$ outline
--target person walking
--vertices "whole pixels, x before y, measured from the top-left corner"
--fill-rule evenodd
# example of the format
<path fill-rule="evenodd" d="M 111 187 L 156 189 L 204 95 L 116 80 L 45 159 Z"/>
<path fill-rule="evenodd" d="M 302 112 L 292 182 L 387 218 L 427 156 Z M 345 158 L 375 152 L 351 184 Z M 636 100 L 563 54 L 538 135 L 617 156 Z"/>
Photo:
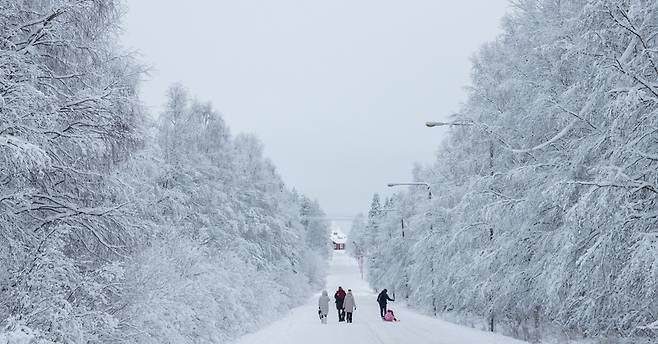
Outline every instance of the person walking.
<path fill-rule="evenodd" d="M 347 293 L 344 300 L 344 307 L 346 314 L 346 322 L 348 323 L 352 323 L 353 321 L 353 313 L 356 308 L 355 300 L 353 295 L 351 289 L 348 289 Z"/>
<path fill-rule="evenodd" d="M 329 303 L 330 299 L 328 296 L 328 291 L 324 290 L 318 300 L 318 304 L 319 308 L 318 313 L 322 324 L 327 324 L 327 320 L 329 308 Z"/>
<path fill-rule="evenodd" d="M 377 301 L 380 307 L 380 315 L 383 320 L 385 316 L 387 308 L 387 301 L 392 301 L 394 302 L 395 300 L 390 298 L 387 293 L 387 289 L 383 289 L 379 294 L 377 298 Z"/>
<path fill-rule="evenodd" d="M 339 286 L 334 296 L 337 310 L 338 312 L 338 316 L 339 322 L 341 322 L 345 321 L 345 316 L 344 301 L 346 294 L 342 287 Z"/>

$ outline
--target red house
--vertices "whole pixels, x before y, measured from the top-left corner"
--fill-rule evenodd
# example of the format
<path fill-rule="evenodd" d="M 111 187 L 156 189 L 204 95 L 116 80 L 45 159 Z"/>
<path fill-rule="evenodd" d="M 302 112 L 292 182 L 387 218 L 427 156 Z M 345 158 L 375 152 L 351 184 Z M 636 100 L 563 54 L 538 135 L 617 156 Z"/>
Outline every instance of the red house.
<path fill-rule="evenodd" d="M 340 232 L 340 231 L 336 229 L 332 232 L 331 239 L 334 249 L 335 250 L 344 250 L 345 248 L 346 239 L 345 235 Z"/>

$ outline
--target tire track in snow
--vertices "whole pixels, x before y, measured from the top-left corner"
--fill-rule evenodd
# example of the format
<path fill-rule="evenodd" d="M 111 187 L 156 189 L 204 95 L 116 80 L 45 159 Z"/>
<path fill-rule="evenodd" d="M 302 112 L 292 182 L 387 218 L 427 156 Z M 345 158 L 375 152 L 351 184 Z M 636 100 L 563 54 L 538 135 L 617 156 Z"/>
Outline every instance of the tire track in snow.
<path fill-rule="evenodd" d="M 332 312 L 328 325 L 321 325 L 317 317 L 317 295 L 312 297 L 303 305 L 288 312 L 276 321 L 257 332 L 244 337 L 237 343 L 246 344 L 280 343 L 285 344 L 408 344 L 527 344 L 527 343 L 509 338 L 446 322 L 436 318 L 417 313 L 402 304 L 396 307 L 396 312 L 403 320 L 399 323 L 388 323 L 380 320 L 378 307 L 375 302 L 376 294 L 361 277 L 355 260 L 342 253 L 335 253 L 331 264 L 330 273 L 327 277 L 327 291 L 333 291 L 338 285 L 353 289 L 359 309 L 354 324 L 339 323 L 336 314 Z"/>
<path fill-rule="evenodd" d="M 377 344 L 387 344 L 380 336 L 378 332 L 373 327 L 370 321 L 366 321 L 366 326 L 371 334 L 373 335 L 373 338 L 377 340 Z"/>

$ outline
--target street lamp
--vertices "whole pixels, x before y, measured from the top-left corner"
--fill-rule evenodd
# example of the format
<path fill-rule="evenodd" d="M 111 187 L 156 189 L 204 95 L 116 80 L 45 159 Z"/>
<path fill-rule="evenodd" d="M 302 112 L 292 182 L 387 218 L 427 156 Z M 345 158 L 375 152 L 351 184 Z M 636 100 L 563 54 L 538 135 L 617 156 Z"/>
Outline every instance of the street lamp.
<path fill-rule="evenodd" d="M 479 126 L 486 130 L 495 135 L 486 124 L 467 121 L 439 122 L 434 121 L 432 122 L 427 122 L 425 123 L 427 127 L 456 126 Z M 487 297 L 489 305 L 489 331 L 494 332 L 494 316 L 493 293 L 488 293 Z M 489 143 L 489 162 L 490 172 L 492 176 L 494 174 L 493 167 L 494 148 L 492 140 L 490 138 Z M 489 228 L 491 241 L 493 238 L 493 228 Z M 491 284 L 491 271 L 488 278 L 488 283 Z"/>
<path fill-rule="evenodd" d="M 431 201 L 432 198 L 431 185 L 425 182 L 409 182 L 407 183 L 388 183 L 387 185 L 388 187 L 403 186 L 424 186 L 427 188 L 428 192 L 428 197 Z"/>
<path fill-rule="evenodd" d="M 430 121 L 425 123 L 426 126 L 431 128 L 435 127 L 452 126 L 474 126 L 479 127 L 487 131 L 491 135 L 496 135 L 486 124 L 482 123 L 477 123 L 472 121 L 464 120 L 459 120 L 457 121 L 450 122 Z M 493 167 L 494 149 L 492 140 L 490 137 L 489 142 L 489 163 L 490 175 L 494 175 L 494 165 Z"/>
<path fill-rule="evenodd" d="M 472 122 L 454 121 L 456 122 L 443 122 L 431 121 L 425 123 L 427 127 L 431 127 L 450 126 L 472 126 L 476 124 Z"/>
<path fill-rule="evenodd" d="M 430 200 L 432 199 L 432 195 L 431 188 L 430 184 L 425 182 L 408 182 L 406 183 L 388 183 L 387 185 L 388 187 L 405 186 L 423 186 L 427 188 L 428 192 L 428 199 Z M 402 236 L 404 239 L 404 220 L 402 217 L 401 222 L 402 232 Z"/>
<path fill-rule="evenodd" d="M 408 182 L 404 183 L 388 183 L 387 186 L 389 187 L 404 186 L 423 186 L 427 188 L 428 192 L 428 199 L 431 200 L 432 196 L 431 187 L 429 183 L 425 182 Z M 434 270 L 434 248 L 432 248 L 431 270 L 432 282 L 432 303 L 435 317 L 437 313 L 435 289 Z M 401 222 L 402 226 L 402 236 L 404 239 L 404 221 L 402 218 Z M 430 232 L 434 231 L 433 230 L 433 225 L 434 224 L 430 223 Z M 408 277 L 405 277 L 405 284 L 408 285 Z M 428 217 L 431 213 L 427 213 Z"/>

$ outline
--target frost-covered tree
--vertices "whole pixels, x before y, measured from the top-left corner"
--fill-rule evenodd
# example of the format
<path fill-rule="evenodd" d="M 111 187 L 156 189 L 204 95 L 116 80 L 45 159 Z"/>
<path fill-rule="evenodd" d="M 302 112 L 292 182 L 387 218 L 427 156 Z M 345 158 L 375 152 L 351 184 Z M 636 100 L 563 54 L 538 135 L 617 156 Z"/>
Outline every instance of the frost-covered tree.
<path fill-rule="evenodd" d="M 121 305 L 115 301 L 121 297 L 117 284 L 123 273 L 120 262 L 129 251 L 132 239 L 124 211 L 126 198 L 110 171 L 139 143 L 137 132 L 142 119 L 135 97 L 139 69 L 130 56 L 117 48 L 115 42 L 120 5 L 117 1 L 0 1 L 0 327 L 26 326 L 41 332 L 44 338 L 59 342 L 97 342 L 109 339 L 119 320 L 113 315 Z"/>
<path fill-rule="evenodd" d="M 350 228 L 349 234 L 347 238 L 347 242 L 346 249 L 348 253 L 356 257 L 363 257 L 366 253 L 366 245 L 364 235 L 365 235 L 366 219 L 364 215 L 360 213 L 353 219 Z"/>
<path fill-rule="evenodd" d="M 657 223 L 658 191 L 657 154 L 658 100 L 657 85 L 658 9 L 654 1 L 633 0 L 623 1 L 601 0 L 557 1 L 522 0 L 513 2 L 513 11 L 503 20 L 503 32 L 495 41 L 484 46 L 474 59 L 472 83 L 468 100 L 457 116 L 434 164 L 418 170 L 417 179 L 430 182 L 435 197 L 427 209 L 427 200 L 416 199 L 413 190 L 400 196 L 416 206 L 408 213 L 410 229 L 401 250 L 376 250 L 381 266 L 391 267 L 407 254 L 412 260 L 407 270 L 388 269 L 386 273 L 370 273 L 373 285 L 404 279 L 404 273 L 409 273 L 410 304 L 427 312 L 437 311 L 461 319 L 482 319 L 483 326 L 528 339 L 538 339 L 543 333 L 558 332 L 572 336 L 628 337 L 655 336 L 650 327 L 658 318 Z M 386 231 L 386 223 L 395 223 L 382 218 L 379 231 Z"/>
<path fill-rule="evenodd" d="M 326 216 L 319 204 L 316 200 L 310 200 L 307 196 L 302 196 L 297 201 L 300 205 L 300 210 L 301 222 L 304 227 L 308 244 L 318 252 L 322 253 L 324 257 L 328 257 L 331 249 L 330 242 L 328 239 L 330 230 L 329 224 L 326 220 Z"/>
<path fill-rule="evenodd" d="M 146 206 L 139 208 L 139 218 L 145 220 L 150 232 L 140 244 L 141 248 L 135 258 L 138 263 L 127 272 L 126 283 L 131 286 L 122 315 L 131 319 L 130 338 L 138 343 L 183 342 L 193 341 L 200 343 L 226 342 L 247 331 L 254 330 L 271 318 L 270 314 L 288 309 L 313 287 L 319 287 L 323 282 L 327 257 L 327 232 L 324 236 L 324 248 L 319 244 L 326 221 L 318 204 L 286 189 L 272 164 L 264 157 L 262 144 L 252 135 L 231 136 L 220 115 L 209 106 L 192 99 L 181 85 L 175 85 L 168 92 L 168 102 L 159 119 L 155 141 L 160 144 L 146 154 L 157 164 L 155 169 L 144 169 L 152 164 L 139 159 L 127 168 L 130 174 L 139 176 L 132 186 L 144 194 Z"/>
<path fill-rule="evenodd" d="M 380 224 L 381 218 L 385 213 L 383 212 L 379 194 L 375 193 L 373 196 L 368 214 L 368 218 L 364 236 L 366 248 L 369 253 L 374 253 L 374 251 L 378 250 L 378 245 L 379 241 L 378 239 L 380 231 Z"/>
<path fill-rule="evenodd" d="M 264 324 L 273 312 L 286 310 L 323 281 L 327 252 L 320 244 L 325 222 L 318 203 L 311 203 L 312 225 L 301 211 L 303 201 L 286 187 L 256 138 L 246 135 L 232 136 L 221 116 L 208 104 L 194 101 L 180 85 L 170 88 L 164 112 L 153 122 L 142 112 L 135 92 L 142 68 L 115 44 L 121 9 L 120 1 L 104 0 L 0 1 L 0 342 L 19 340 L 32 343 L 222 343 Z"/>

